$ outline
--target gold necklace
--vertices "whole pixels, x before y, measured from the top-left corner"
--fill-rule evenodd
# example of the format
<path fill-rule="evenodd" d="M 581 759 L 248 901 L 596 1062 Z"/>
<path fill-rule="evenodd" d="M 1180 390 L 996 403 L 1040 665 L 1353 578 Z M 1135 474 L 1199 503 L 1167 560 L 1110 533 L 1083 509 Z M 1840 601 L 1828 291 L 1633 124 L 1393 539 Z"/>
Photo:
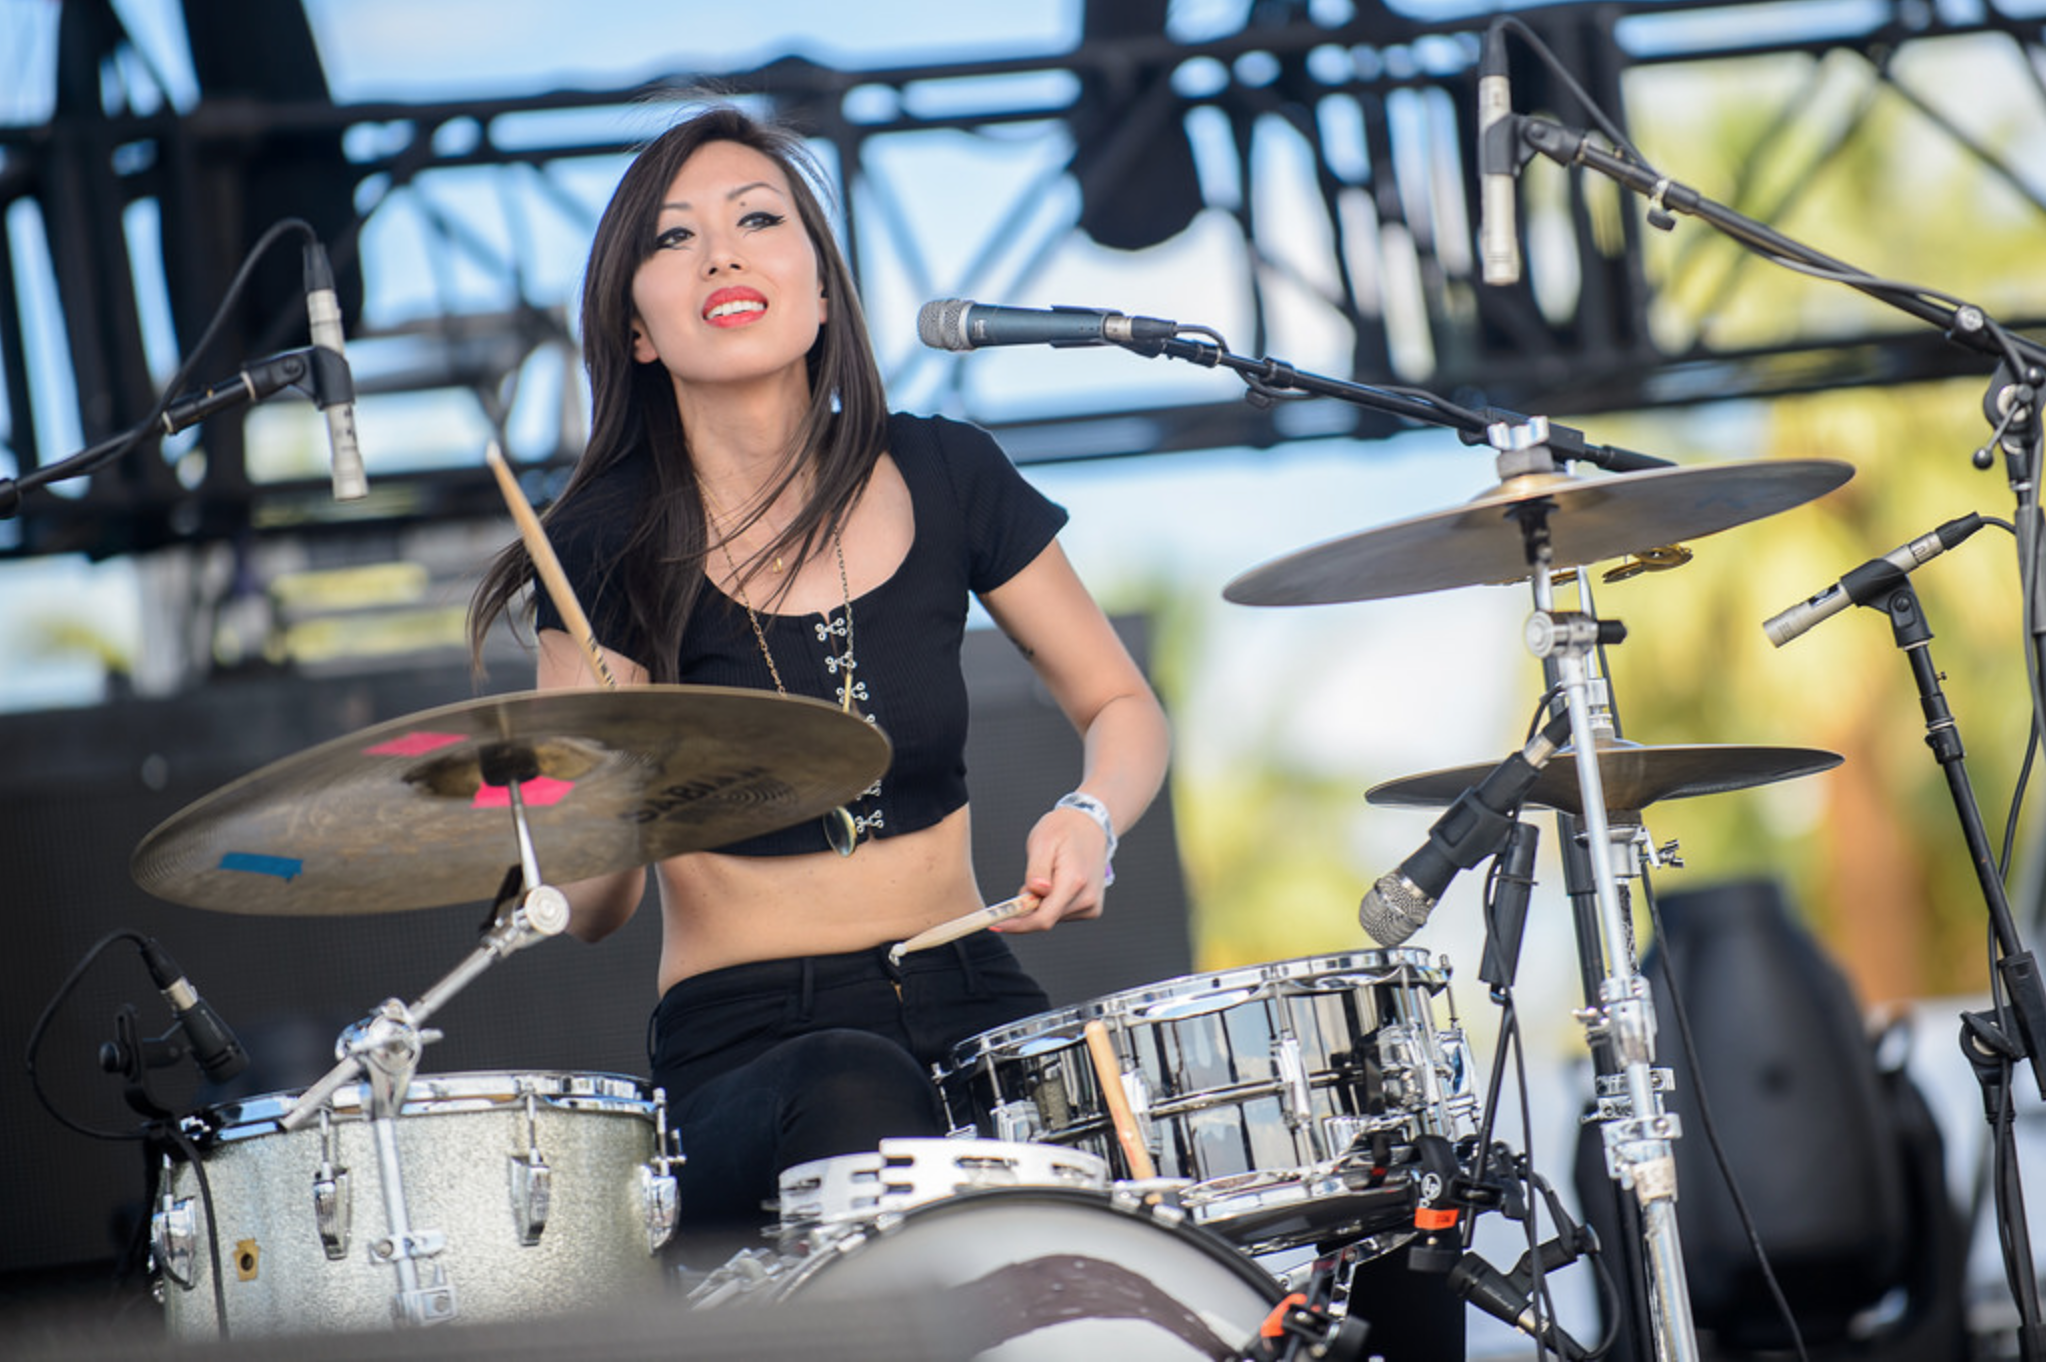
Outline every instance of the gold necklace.
<path fill-rule="evenodd" d="M 854 627 L 848 577 L 839 530 L 834 530 L 832 540 L 840 580 L 844 615 L 844 653 L 826 656 L 826 669 L 839 678 L 838 695 L 842 712 L 849 714 L 856 691 L 865 699 L 864 687 L 855 679 Z M 882 814 L 879 810 L 870 818 L 856 818 L 845 806 L 837 806 L 821 819 L 827 843 L 842 856 L 850 856 L 866 829 L 881 826 Z M 786 698 L 788 694 L 756 611 L 750 601 L 728 543 L 720 537 L 719 546 L 731 575 L 732 583 L 779 696 Z M 826 622 L 816 625 L 820 642 L 840 632 L 827 613 Z M 878 778 L 860 797 L 878 796 L 881 783 Z M 781 571 L 778 558 L 774 570 Z"/>
<path fill-rule="evenodd" d="M 706 492 L 703 497 L 707 518 L 720 536 L 720 543 L 729 564 L 731 557 L 725 527 L 733 522 L 733 518 L 730 514 L 712 506 L 709 496 Z M 771 543 L 779 540 L 781 533 L 766 516 L 764 510 L 753 518 L 766 526 L 772 537 Z M 776 552 L 769 566 L 776 575 L 784 574 L 785 567 L 783 554 Z M 750 521 L 740 526 L 742 531 L 750 525 Z M 754 561 L 758 554 L 748 558 L 749 562 Z"/>

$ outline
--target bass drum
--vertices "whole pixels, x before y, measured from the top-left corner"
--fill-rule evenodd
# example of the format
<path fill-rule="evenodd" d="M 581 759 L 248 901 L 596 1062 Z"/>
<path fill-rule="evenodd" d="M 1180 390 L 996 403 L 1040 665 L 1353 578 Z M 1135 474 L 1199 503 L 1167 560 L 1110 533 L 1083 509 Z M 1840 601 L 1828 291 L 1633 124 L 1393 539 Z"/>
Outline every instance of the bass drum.
<path fill-rule="evenodd" d="M 1108 1193 L 1032 1187 L 968 1192 L 883 1219 L 871 1231 L 828 1241 L 796 1269 L 776 1298 L 790 1302 L 865 1302 L 892 1296 L 932 1313 L 957 1345 L 956 1356 L 993 1362 L 1069 1362 L 1076 1358 L 1145 1362 L 1240 1358 L 1256 1340 L 1260 1326 L 1281 1298 L 1278 1283 L 1227 1244 L 1175 1217 Z"/>

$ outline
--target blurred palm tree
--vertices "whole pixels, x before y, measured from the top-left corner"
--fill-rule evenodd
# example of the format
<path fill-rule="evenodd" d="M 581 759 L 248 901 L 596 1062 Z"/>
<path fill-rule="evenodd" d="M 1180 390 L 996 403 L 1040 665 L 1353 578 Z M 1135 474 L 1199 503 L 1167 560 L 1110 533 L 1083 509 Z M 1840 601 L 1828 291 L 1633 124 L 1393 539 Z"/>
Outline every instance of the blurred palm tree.
<path fill-rule="evenodd" d="M 1595 589 L 1600 612 L 1628 623 L 1630 638 L 1612 653 L 1612 682 L 1626 737 L 1647 744 L 1741 743 L 1823 748 L 1846 758 L 1837 771 L 1742 792 L 1668 803 L 1646 813 L 1657 840 L 1680 839 L 1692 861 L 1679 884 L 1765 873 L 1781 879 L 1868 1003 L 1984 988 L 1986 912 L 1942 773 L 1930 755 L 1910 666 L 1875 613 L 1856 609 L 1779 651 L 1767 644 L 1760 622 L 1863 562 L 1968 511 L 2008 517 L 2012 497 L 2001 470 L 1977 471 L 1969 457 L 1989 434 L 1980 406 L 1990 369 L 1976 380 L 1845 389 L 1754 404 L 1591 419 L 1600 439 L 1689 459 L 1830 458 L 1854 464 L 1854 479 L 1818 502 L 1697 542 L 1689 566 Z M 1865 272 L 2034 311 L 2046 300 L 2046 212 L 2033 192 L 1973 157 L 1896 85 L 1969 92 L 1969 137 L 2021 167 L 2043 134 L 2036 111 L 1992 98 L 1997 88 L 2034 92 L 2007 45 L 1991 39 L 1933 48 L 1925 68 L 1882 73 L 1842 54 L 1656 68 L 1657 99 L 1636 104 L 1636 139 L 1653 162 L 1701 192 Z M 1306 767 L 1251 734 L 1237 745 L 1236 765 L 1175 786 L 1200 958 L 1210 967 L 1359 944 L 1349 907 L 1383 866 L 1356 863 L 1358 785 Z M 1914 576 L 1989 832 L 2000 843 L 2029 725 L 2014 558 L 2008 535 L 1990 528 Z M 1676 354 L 1695 338 L 1719 348 L 1762 345 L 1791 336 L 1919 325 L 1854 290 L 1775 267 L 1693 220 L 1647 243 L 1661 303 L 1656 334 Z M 1216 605 L 1160 598 L 1157 662 L 1168 702 L 1204 683 L 1197 661 Z M 1530 203 L 1556 199 L 1558 167 L 1529 167 Z M 1639 211 L 1613 194 L 1593 197 L 1597 211 Z"/>

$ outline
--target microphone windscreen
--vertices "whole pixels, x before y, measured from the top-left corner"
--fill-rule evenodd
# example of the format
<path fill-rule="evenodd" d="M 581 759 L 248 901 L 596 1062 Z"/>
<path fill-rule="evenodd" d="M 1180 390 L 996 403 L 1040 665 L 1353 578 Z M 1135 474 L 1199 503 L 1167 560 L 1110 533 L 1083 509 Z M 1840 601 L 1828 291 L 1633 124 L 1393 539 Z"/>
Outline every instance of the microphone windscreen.
<path fill-rule="evenodd" d="M 965 314 L 971 303 L 961 298 L 929 301 L 920 310 L 918 320 L 918 335 L 923 344 L 933 348 L 952 350 L 964 350 L 972 348 L 965 326 Z"/>
<path fill-rule="evenodd" d="M 1380 945 L 1389 948 L 1402 944 L 1427 921 L 1433 902 L 1404 875 L 1394 871 L 1381 877 L 1360 903 L 1359 922 L 1367 934 Z"/>

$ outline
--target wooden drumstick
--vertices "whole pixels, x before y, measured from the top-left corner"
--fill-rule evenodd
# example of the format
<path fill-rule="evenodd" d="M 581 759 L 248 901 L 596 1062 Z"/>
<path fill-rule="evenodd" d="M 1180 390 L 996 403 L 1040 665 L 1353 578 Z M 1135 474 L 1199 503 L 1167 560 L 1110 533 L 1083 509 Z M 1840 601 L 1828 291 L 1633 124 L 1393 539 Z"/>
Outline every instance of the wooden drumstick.
<path fill-rule="evenodd" d="M 1121 1150 L 1132 1179 L 1142 1181 L 1156 1177 L 1154 1164 L 1140 1133 L 1121 1078 L 1120 1066 L 1104 1021 L 1098 1018 L 1086 1022 L 1083 1032 L 1097 1081 L 1110 1115 Z"/>
<path fill-rule="evenodd" d="M 891 964 L 899 964 L 903 955 L 950 942 L 1005 921 L 1022 913 L 1029 905 L 1023 897 L 1019 896 L 971 912 L 937 925 L 891 947 L 889 957 Z"/>
<path fill-rule="evenodd" d="M 538 575 L 563 620 L 579 644 L 595 679 L 606 688 L 615 690 L 619 686 L 604 661 L 588 621 L 569 584 L 543 528 L 516 481 L 495 440 L 486 447 L 486 459 L 495 474 L 510 513 L 518 527 Z"/>

